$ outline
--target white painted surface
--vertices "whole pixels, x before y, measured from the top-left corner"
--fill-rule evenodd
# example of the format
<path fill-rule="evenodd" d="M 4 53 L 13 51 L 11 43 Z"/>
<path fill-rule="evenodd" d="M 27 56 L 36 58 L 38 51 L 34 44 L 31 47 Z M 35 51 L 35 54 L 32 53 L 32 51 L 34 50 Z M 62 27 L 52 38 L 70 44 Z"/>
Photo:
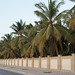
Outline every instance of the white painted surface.
<path fill-rule="evenodd" d="M 22 64 L 22 59 L 19 59 L 19 65 L 21 68 Z"/>
<path fill-rule="evenodd" d="M 27 60 L 23 59 L 23 67 L 26 67 L 26 61 Z"/>
<path fill-rule="evenodd" d="M 32 60 L 28 60 L 28 67 L 32 67 Z"/>
<path fill-rule="evenodd" d="M 34 60 L 34 67 L 37 68 L 39 67 L 39 60 Z"/>
<path fill-rule="evenodd" d="M 15 62 L 15 66 L 18 66 L 18 59 L 16 59 Z"/>
<path fill-rule="evenodd" d="M 51 59 L 50 62 L 50 69 L 57 69 L 58 64 L 57 63 L 57 59 Z"/>
<path fill-rule="evenodd" d="M 11 67 L 11 60 L 9 60 L 9 64 Z"/>
<path fill-rule="evenodd" d="M 14 58 L 12 61 L 12 66 L 14 66 Z"/>
<path fill-rule="evenodd" d="M 41 68 L 47 68 L 47 59 L 41 59 Z"/>
<path fill-rule="evenodd" d="M 9 60 L 7 60 L 7 66 L 9 64 Z"/>
<path fill-rule="evenodd" d="M 4 64 L 4 59 L 3 61 L 3 66 Z"/>
<path fill-rule="evenodd" d="M 6 59 L 5 61 L 5 66 L 6 64 Z"/>
<path fill-rule="evenodd" d="M 1 60 L 0 63 L 1 64 L 4 62 Z"/>
<path fill-rule="evenodd" d="M 71 70 L 71 59 L 62 59 L 62 63 L 61 61 L 62 65 L 62 69 L 67 70 Z"/>

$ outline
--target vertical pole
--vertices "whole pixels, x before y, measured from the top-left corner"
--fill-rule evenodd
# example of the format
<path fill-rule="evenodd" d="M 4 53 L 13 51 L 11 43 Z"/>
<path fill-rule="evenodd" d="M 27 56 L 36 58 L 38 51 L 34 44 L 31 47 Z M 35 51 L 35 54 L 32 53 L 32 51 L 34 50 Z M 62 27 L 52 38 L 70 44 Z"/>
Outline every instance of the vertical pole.
<path fill-rule="evenodd" d="M 11 60 L 11 67 L 12 65 L 12 58 Z"/>
<path fill-rule="evenodd" d="M 21 61 L 22 61 L 21 63 L 22 68 L 23 67 L 23 57 Z"/>
<path fill-rule="evenodd" d="M 58 70 L 61 70 L 61 55 L 58 55 Z"/>
<path fill-rule="evenodd" d="M 6 66 L 7 64 L 7 58 L 6 60 Z"/>
<path fill-rule="evenodd" d="M 50 69 L 50 56 L 47 56 L 47 69 Z"/>
<path fill-rule="evenodd" d="M 16 60 L 18 60 L 17 63 L 18 68 L 19 66 L 19 58 Z"/>
<path fill-rule="evenodd" d="M 32 57 L 32 68 L 34 68 L 34 57 Z"/>
<path fill-rule="evenodd" d="M 10 66 L 12 66 L 12 60 L 11 58 L 11 62 Z"/>
<path fill-rule="evenodd" d="M 2 60 L 2 66 L 3 64 L 3 58 Z"/>
<path fill-rule="evenodd" d="M 73 53 L 72 55 L 71 66 L 73 72 L 75 72 L 75 54 Z"/>
<path fill-rule="evenodd" d="M 28 58 L 26 58 L 26 66 L 28 69 Z"/>
<path fill-rule="evenodd" d="M 16 66 L 15 64 L 15 60 L 16 60 L 14 57 L 14 66 Z"/>
<path fill-rule="evenodd" d="M 41 56 L 39 56 L 39 68 L 41 68 Z"/>
<path fill-rule="evenodd" d="M 5 58 L 4 60 L 4 66 L 5 64 Z"/>

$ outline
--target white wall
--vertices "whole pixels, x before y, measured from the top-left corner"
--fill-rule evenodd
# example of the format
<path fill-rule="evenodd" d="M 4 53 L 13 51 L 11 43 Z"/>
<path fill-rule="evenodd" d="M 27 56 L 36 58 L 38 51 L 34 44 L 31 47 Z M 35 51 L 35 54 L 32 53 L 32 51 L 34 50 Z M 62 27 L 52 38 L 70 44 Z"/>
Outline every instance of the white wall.
<path fill-rule="evenodd" d="M 21 68 L 22 64 L 22 59 L 19 59 L 19 65 Z"/>
<path fill-rule="evenodd" d="M 47 68 L 47 59 L 41 59 L 41 68 Z"/>
<path fill-rule="evenodd" d="M 71 70 L 71 59 L 62 59 L 61 62 L 61 69 L 66 70 Z"/>
<path fill-rule="evenodd" d="M 39 66 L 39 60 L 38 59 L 34 59 L 34 68 L 38 68 Z"/>
<path fill-rule="evenodd" d="M 28 59 L 28 67 L 32 67 L 32 60 L 30 59 Z"/>
<path fill-rule="evenodd" d="M 23 59 L 23 67 L 26 67 L 26 59 Z"/>
<path fill-rule="evenodd" d="M 3 59 L 3 63 L 4 65 L 4 61 Z"/>
<path fill-rule="evenodd" d="M 9 59 L 7 59 L 7 65 L 9 65 Z"/>
<path fill-rule="evenodd" d="M 9 60 L 9 64 L 11 67 L 12 60 Z"/>
<path fill-rule="evenodd" d="M 5 60 L 5 66 L 6 64 L 6 58 Z"/>
<path fill-rule="evenodd" d="M 3 65 L 16 66 L 24 67 L 33 68 L 33 67 L 36 68 L 40 68 L 54 70 L 64 70 L 75 71 L 75 54 L 71 55 L 73 56 L 62 56 L 58 57 L 60 56 L 56 57 L 50 57 L 50 60 L 49 57 L 44 57 L 36 58 L 32 58 L 18 59 L 0 59 L 0 64 Z M 18 62 L 19 62 L 19 63 L 18 64 Z M 49 66 L 48 67 L 48 65 L 49 65 Z"/>
<path fill-rule="evenodd" d="M 12 66 L 16 65 L 14 63 L 14 61 L 16 60 L 12 59 Z"/>
<path fill-rule="evenodd" d="M 15 59 L 15 66 L 18 66 L 18 59 Z"/>
<path fill-rule="evenodd" d="M 50 69 L 57 69 L 58 67 L 57 59 L 50 59 Z"/>

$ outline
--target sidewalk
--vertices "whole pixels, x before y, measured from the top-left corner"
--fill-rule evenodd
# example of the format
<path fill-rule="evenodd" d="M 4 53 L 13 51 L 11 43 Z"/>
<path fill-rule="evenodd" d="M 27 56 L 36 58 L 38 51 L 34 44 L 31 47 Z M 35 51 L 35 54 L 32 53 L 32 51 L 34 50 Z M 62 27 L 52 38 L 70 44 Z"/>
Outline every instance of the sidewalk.
<path fill-rule="evenodd" d="M 28 68 L 16 67 L 10 66 L 6 66 L 2 65 L 4 66 L 0 65 L 0 69 L 2 69 L 10 71 L 15 72 L 26 75 L 75 75 L 75 72 L 65 71 L 57 71 L 53 70 L 41 69 L 36 69 Z"/>

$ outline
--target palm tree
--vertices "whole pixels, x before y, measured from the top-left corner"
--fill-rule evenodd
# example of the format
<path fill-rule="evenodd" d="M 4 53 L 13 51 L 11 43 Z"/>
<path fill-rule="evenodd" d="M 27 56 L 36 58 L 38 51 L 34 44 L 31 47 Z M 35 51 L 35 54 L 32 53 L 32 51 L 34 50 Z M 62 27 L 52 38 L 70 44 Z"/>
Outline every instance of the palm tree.
<path fill-rule="evenodd" d="M 11 34 L 4 34 L 6 35 L 2 37 L 3 41 L 2 39 L 2 49 L 1 56 L 3 56 L 5 58 L 12 58 L 16 57 L 17 53 L 16 50 L 15 50 L 11 47 L 11 43 L 12 39 L 13 39 Z"/>
<path fill-rule="evenodd" d="M 27 49 L 30 44 L 31 40 L 33 36 L 29 36 L 28 33 L 31 28 L 33 28 L 33 25 L 31 23 L 28 25 L 26 25 L 26 27 L 23 33 L 23 37 L 20 39 L 19 40 L 19 41 L 18 45 L 21 50 L 21 56 L 24 57 L 22 56 L 26 57 L 27 53 Z M 31 34 L 30 33 L 30 35 L 31 35 Z"/>
<path fill-rule="evenodd" d="M 71 18 L 69 22 L 69 28 L 72 28 L 71 33 L 74 39 L 74 41 L 72 42 L 73 50 L 74 54 L 75 52 L 75 11 L 74 9 L 74 13 L 73 13 Z"/>
<path fill-rule="evenodd" d="M 25 29 L 26 29 L 25 21 L 24 24 L 22 20 L 19 21 L 21 22 L 16 22 L 16 24 L 14 24 L 9 28 L 11 28 L 15 31 L 11 33 L 13 34 L 17 34 L 16 35 L 12 42 L 12 47 L 18 49 L 19 51 L 19 57 L 21 57 L 21 49 L 19 45 L 20 41 L 22 38 L 23 36 L 24 38 L 24 34 L 26 37 L 27 33 Z M 15 43 L 15 44 L 14 45 L 14 43 Z"/>
<path fill-rule="evenodd" d="M 69 27 L 71 27 L 73 31 L 74 30 L 75 32 L 75 10 L 74 13 L 73 13 L 69 23 Z"/>
<path fill-rule="evenodd" d="M 13 40 L 12 43 L 12 47 L 19 50 L 19 57 L 22 57 L 26 55 L 26 50 L 25 46 L 26 48 L 25 43 L 26 45 L 29 41 L 28 32 L 33 26 L 31 23 L 28 25 L 24 25 L 26 24 L 22 22 L 22 20 L 19 21 L 21 22 L 16 22 L 16 25 L 14 24 L 10 27 L 15 31 L 11 33 L 13 34 L 17 34 Z M 17 37 L 17 35 L 18 35 L 18 36 Z M 14 43 L 15 43 L 15 44 L 14 45 Z"/>
<path fill-rule="evenodd" d="M 70 29 L 72 26 L 73 21 L 74 23 L 74 16 L 75 6 L 73 6 L 68 12 L 63 15 L 63 22 L 66 26 L 67 27 Z M 72 19 L 72 17 L 73 17 L 73 18 Z M 73 27 L 74 27 L 74 26 L 73 25 Z"/>
<path fill-rule="evenodd" d="M 47 41 L 48 41 L 48 42 L 50 49 L 50 54 L 52 57 L 54 52 L 56 49 L 57 54 L 60 54 L 58 52 L 57 43 L 58 41 L 62 51 L 63 49 L 61 42 L 61 38 L 62 36 L 66 39 L 64 40 L 68 40 L 70 43 L 72 40 L 72 39 L 69 33 L 69 31 L 68 33 L 66 28 L 62 26 L 61 20 L 63 13 L 65 13 L 69 10 L 62 11 L 62 12 L 58 14 L 59 10 L 57 9 L 63 4 L 65 3 L 63 1 L 59 3 L 56 5 L 56 1 L 54 0 L 55 1 L 49 0 L 51 1 L 48 0 L 48 7 L 43 3 L 39 2 L 41 3 L 35 4 L 35 6 L 40 9 L 35 11 L 34 11 L 37 16 L 41 18 L 42 21 L 43 19 L 43 25 L 42 23 L 43 27 L 40 31 L 35 37 L 32 41 L 32 45 L 28 48 L 33 51 L 31 52 L 33 53 L 32 56 L 33 56 L 37 45 L 41 56 L 43 56 L 43 50 Z"/>
<path fill-rule="evenodd" d="M 16 24 L 14 24 L 9 28 L 11 28 L 15 31 L 11 33 L 13 34 L 17 34 L 19 36 L 17 37 L 22 37 L 23 36 L 23 32 L 25 28 L 25 21 L 24 24 L 22 20 L 19 21 L 21 22 L 16 22 Z"/>
<path fill-rule="evenodd" d="M 71 50 L 72 49 L 74 53 L 75 51 L 74 52 L 75 47 L 75 37 L 74 39 L 75 35 L 75 4 L 66 14 L 65 13 L 63 18 L 65 19 L 63 21 L 65 25 L 66 25 L 70 32 L 74 40 L 73 43 L 72 41 L 70 45 L 72 45 L 72 46 Z"/>

